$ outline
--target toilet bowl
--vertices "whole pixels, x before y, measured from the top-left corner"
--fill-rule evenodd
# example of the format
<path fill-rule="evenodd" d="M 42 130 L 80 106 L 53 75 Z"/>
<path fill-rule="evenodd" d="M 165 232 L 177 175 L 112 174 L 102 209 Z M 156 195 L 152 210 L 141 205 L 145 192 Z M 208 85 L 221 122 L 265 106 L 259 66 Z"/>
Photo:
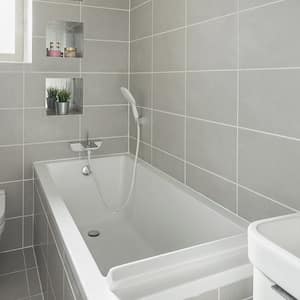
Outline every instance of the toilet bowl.
<path fill-rule="evenodd" d="M 6 199 L 5 192 L 4 190 L 0 190 L 0 240 L 2 235 L 2 234 L 4 230 L 5 224 L 5 215 L 6 203 Z"/>

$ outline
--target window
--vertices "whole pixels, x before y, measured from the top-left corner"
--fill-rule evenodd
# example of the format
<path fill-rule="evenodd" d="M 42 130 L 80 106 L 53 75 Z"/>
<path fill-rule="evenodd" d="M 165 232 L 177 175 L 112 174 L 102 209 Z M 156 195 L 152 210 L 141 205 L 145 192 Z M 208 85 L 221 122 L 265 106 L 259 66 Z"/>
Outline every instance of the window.
<path fill-rule="evenodd" d="M 25 62 L 28 58 L 28 53 L 32 54 L 31 53 L 31 44 L 29 48 L 29 35 L 27 31 L 31 30 L 31 0 L 0 0 L 0 62 Z M 30 38 L 30 45 L 31 43 L 31 36 Z"/>

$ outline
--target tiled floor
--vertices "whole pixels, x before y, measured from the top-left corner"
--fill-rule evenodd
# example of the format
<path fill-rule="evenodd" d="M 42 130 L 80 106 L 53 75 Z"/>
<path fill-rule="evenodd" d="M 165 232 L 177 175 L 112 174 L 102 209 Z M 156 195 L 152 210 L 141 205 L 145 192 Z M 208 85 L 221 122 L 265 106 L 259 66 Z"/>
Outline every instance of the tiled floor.
<path fill-rule="evenodd" d="M 32 248 L 26 248 L 28 249 L 21 250 L 5 253 L 0 253 L 0 299 L 7 300 L 42 300 L 43 298 L 41 294 L 40 282 L 39 279 L 34 254 Z"/>

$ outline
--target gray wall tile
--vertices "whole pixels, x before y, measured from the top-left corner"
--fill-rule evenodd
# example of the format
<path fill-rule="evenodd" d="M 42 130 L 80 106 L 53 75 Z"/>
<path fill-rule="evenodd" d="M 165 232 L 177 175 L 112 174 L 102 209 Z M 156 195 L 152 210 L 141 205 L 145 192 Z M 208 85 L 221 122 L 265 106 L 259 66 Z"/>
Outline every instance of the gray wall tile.
<path fill-rule="evenodd" d="M 46 109 L 35 109 L 31 110 L 25 110 L 24 117 L 24 139 L 25 143 L 31 143 L 51 141 L 64 140 L 69 140 L 76 139 L 78 135 L 79 129 L 79 117 L 75 115 L 63 116 L 47 116 L 45 110 Z"/>
<path fill-rule="evenodd" d="M 140 133 L 141 141 L 150 144 L 151 140 L 151 117 L 152 113 L 151 111 L 147 109 L 139 108 L 138 111 L 141 118 L 143 118 L 143 123 L 141 127 L 140 125 Z M 130 136 L 134 137 L 135 139 L 137 136 L 137 128 L 136 123 L 133 118 L 131 113 L 130 120 Z"/>
<path fill-rule="evenodd" d="M 88 130 L 90 138 L 97 137 L 122 136 L 128 136 L 128 110 L 127 106 L 121 106 L 119 107 L 93 107 L 84 109 L 84 114 L 82 118 L 82 128 L 81 126 L 82 137 L 86 137 L 86 133 Z"/>
<path fill-rule="evenodd" d="M 113 10 L 103 9 L 91 7 L 82 7 L 82 22 L 84 23 L 85 37 L 87 39 L 110 40 L 128 41 L 129 35 L 129 13 L 126 11 Z"/>
<path fill-rule="evenodd" d="M 21 110 L 0 110 L 0 128 L 3 128 L 0 132 L 0 145 L 9 145 L 22 144 L 23 120 L 23 111 Z"/>
<path fill-rule="evenodd" d="M 142 4 L 148 0 L 131 0 L 131 8 L 134 8 Z"/>
<path fill-rule="evenodd" d="M 300 2 L 296 0 L 289 0 L 259 9 L 251 10 L 240 14 L 240 59 L 241 67 L 246 68 L 277 67 L 285 67 L 300 66 L 300 61 L 299 53 L 300 49 L 300 41 L 294 37 L 297 36 L 300 22 L 298 14 L 300 7 Z"/>
<path fill-rule="evenodd" d="M 167 154 L 156 149 L 152 149 L 152 162 L 153 166 L 154 166 L 178 180 L 182 182 L 184 182 L 184 162 L 173 157 Z"/>
<path fill-rule="evenodd" d="M 214 291 L 205 292 L 205 293 L 198 296 L 186 299 L 187 300 L 219 300 L 218 297 L 218 290 L 212 290 Z"/>
<path fill-rule="evenodd" d="M 299 84 L 300 76 L 300 70 L 284 70 L 274 71 L 248 71 L 240 73 L 240 122 L 241 126 L 300 138 L 299 115 L 300 105 L 298 100 L 300 96 L 300 88 Z"/>
<path fill-rule="evenodd" d="M 152 74 L 131 74 L 130 79 L 130 89 L 133 95 L 134 96 L 138 106 L 146 107 L 150 108 L 152 104 Z"/>
<path fill-rule="evenodd" d="M 84 88 L 84 105 L 99 105 L 122 104 L 127 104 L 122 96 L 120 89 L 121 86 L 128 87 L 128 74 L 83 74 Z"/>
<path fill-rule="evenodd" d="M 185 113 L 185 74 L 154 74 L 153 93 L 153 108 L 160 110 L 181 114 Z"/>
<path fill-rule="evenodd" d="M 139 157 L 145 161 L 149 163 L 151 163 L 151 147 L 142 143 L 140 143 L 139 153 Z M 131 138 L 130 141 L 130 153 L 134 154 L 135 156 L 136 150 L 136 139 Z"/>
<path fill-rule="evenodd" d="M 187 0 L 188 12 L 187 11 L 188 17 L 188 24 L 192 24 L 213 18 L 236 12 L 237 6 L 237 0 L 229 0 L 225 1 L 221 0 Z"/>
<path fill-rule="evenodd" d="M 187 160 L 201 167 L 235 181 L 236 169 L 236 129 L 229 127 L 219 125 L 192 119 L 189 119 L 187 123 Z"/>
<path fill-rule="evenodd" d="M 62 3 L 59 5 L 53 4 L 46 2 L 39 2 L 33 1 L 33 25 L 32 23 L 33 30 L 33 36 L 46 36 L 46 32 L 48 23 L 52 21 L 62 20 L 67 21 L 80 22 L 80 7 L 72 5 L 63 5 Z"/>
<path fill-rule="evenodd" d="M 257 6 L 265 5 L 269 3 L 269 4 L 275 1 L 273 0 L 239 0 L 239 6 L 240 10 L 245 9 L 253 8 Z"/>
<path fill-rule="evenodd" d="M 152 2 L 146 2 L 145 4 L 140 7 L 139 7 L 131 12 L 131 33 L 130 31 L 131 36 L 131 40 L 139 39 L 140 38 L 151 35 L 152 33 Z"/>
<path fill-rule="evenodd" d="M 185 47 L 184 43 L 185 39 L 185 32 L 183 29 L 176 31 L 160 35 L 154 37 L 154 48 L 153 52 L 154 58 L 154 71 L 183 71 L 185 68 Z"/>
<path fill-rule="evenodd" d="M 16 250 L 18 251 L 14 251 L 0 254 L 0 275 L 11 273 L 23 270 L 25 269 L 24 258 L 22 250 Z"/>
<path fill-rule="evenodd" d="M 1 278 L 0 283 L 1 297 L 3 297 L 3 299 L 24 299 L 28 297 L 29 296 L 28 291 L 26 277 L 25 271 L 21 272 L 15 273 L 2 277 L 4 278 Z"/>
<path fill-rule="evenodd" d="M 185 0 L 153 0 L 154 18 L 154 33 L 162 32 L 181 27 L 185 25 Z"/>
<path fill-rule="evenodd" d="M 292 211 L 266 198 L 253 193 L 243 188 L 239 188 L 239 203 L 238 201 L 239 208 L 239 212 L 238 210 L 239 215 L 251 222 L 262 219 L 274 217 L 292 213 Z"/>
<path fill-rule="evenodd" d="M 241 129 L 239 141 L 239 165 L 240 183 L 245 186 L 292 207 L 298 209 L 300 208 L 299 193 L 298 171 L 300 162 L 300 146 L 299 142 L 278 137 L 242 130 Z"/>
<path fill-rule="evenodd" d="M 93 41 L 85 41 L 85 48 L 84 57 L 82 60 L 82 68 L 83 72 L 128 72 L 128 43 L 113 42 Z"/>
<path fill-rule="evenodd" d="M 23 162 L 22 153 L 22 146 L 11 146 L 9 147 L 0 147 L 0 163 L 1 167 L 0 172 L 0 182 L 12 181 L 21 180 L 22 178 L 22 166 Z"/>
<path fill-rule="evenodd" d="M 179 157 L 183 159 L 184 153 L 184 118 L 164 113 L 154 112 L 153 119 L 153 145 L 159 148 Z"/>
<path fill-rule="evenodd" d="M 152 38 L 146 38 L 144 39 L 132 42 L 130 52 L 131 50 L 131 72 L 151 72 L 152 70 Z"/>
<path fill-rule="evenodd" d="M 205 119 L 230 124 L 235 125 L 237 116 L 237 74 L 234 70 L 233 72 L 210 72 L 188 73 L 187 78 L 187 114 L 191 116 Z"/>
<path fill-rule="evenodd" d="M 22 73 L 4 73 L 0 75 L 0 88 L 2 92 L 1 96 L 0 107 L 3 108 L 18 107 L 22 107 L 23 87 Z M 1 68 L 1 63 L 0 66 Z"/>
<path fill-rule="evenodd" d="M 234 212 L 236 208 L 235 205 L 235 199 L 236 189 L 235 184 L 228 182 L 221 178 L 209 173 L 202 170 L 192 165 L 187 164 L 187 185 L 188 185 L 197 191 L 203 194 L 224 207 Z"/>
<path fill-rule="evenodd" d="M 214 69 L 231 69 L 237 67 L 237 25 L 236 16 L 225 17 L 214 22 L 209 22 L 194 26 L 188 28 L 187 42 L 188 54 L 188 69 L 191 70 Z"/>

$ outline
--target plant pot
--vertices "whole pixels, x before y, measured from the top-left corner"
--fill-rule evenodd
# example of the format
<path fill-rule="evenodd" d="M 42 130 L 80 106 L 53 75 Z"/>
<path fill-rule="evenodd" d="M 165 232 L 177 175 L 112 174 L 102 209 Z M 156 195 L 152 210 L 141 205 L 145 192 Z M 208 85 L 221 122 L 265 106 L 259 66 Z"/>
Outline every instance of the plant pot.
<path fill-rule="evenodd" d="M 56 97 L 48 97 L 47 100 L 47 108 L 50 110 L 55 110 Z"/>
<path fill-rule="evenodd" d="M 69 113 L 69 102 L 57 102 L 59 101 L 55 102 L 56 110 L 56 114 L 59 115 L 65 115 Z"/>

